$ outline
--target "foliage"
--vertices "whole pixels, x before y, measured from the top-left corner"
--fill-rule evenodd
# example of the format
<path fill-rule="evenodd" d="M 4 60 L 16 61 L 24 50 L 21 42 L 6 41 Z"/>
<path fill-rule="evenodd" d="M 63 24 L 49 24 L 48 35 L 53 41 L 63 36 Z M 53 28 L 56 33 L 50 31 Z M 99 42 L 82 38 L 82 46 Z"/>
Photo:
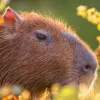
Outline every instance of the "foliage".
<path fill-rule="evenodd" d="M 0 0 L 0 11 L 2 11 L 7 5 L 10 1 L 11 0 Z"/>
<path fill-rule="evenodd" d="M 95 51 L 96 56 L 99 64 L 100 64 L 100 36 L 96 36 L 98 37 L 96 38 L 99 43 L 99 45 L 97 49 Z"/>
<path fill-rule="evenodd" d="M 90 22 L 96 25 L 97 25 L 97 28 L 100 32 L 100 12 L 95 9 L 93 6 L 93 8 L 89 8 L 89 10 L 87 6 L 80 5 L 82 6 L 77 7 L 77 15 L 82 17 L 86 19 Z"/>
<path fill-rule="evenodd" d="M 59 84 L 56 84 L 52 85 L 52 86 L 50 94 L 49 91 L 46 89 L 44 93 L 41 95 L 40 100 L 77 100 L 78 98 L 78 93 L 77 89 L 71 86 L 66 86 L 60 87 L 60 85 Z M 26 90 L 24 90 L 19 86 L 14 85 L 16 86 L 10 86 L 6 85 L 0 88 L 0 99 L 3 100 L 13 100 L 11 99 L 16 100 L 30 100 L 30 92 Z"/>
<path fill-rule="evenodd" d="M 79 96 L 78 91 L 79 93 L 78 89 L 72 86 L 61 86 L 58 84 L 54 84 L 53 86 L 52 84 L 51 92 L 47 91 L 49 90 L 47 88 L 44 93 L 37 99 L 40 100 L 100 100 L 100 93 L 98 93 L 94 96 L 93 94 L 85 95 L 80 94 Z M 0 88 L 0 100 L 31 100 L 30 92 L 27 90 L 22 89 L 20 86 L 15 86 L 17 85 L 13 86 L 10 86 L 6 85 Z"/>
<path fill-rule="evenodd" d="M 30 100 L 30 92 L 27 90 L 25 90 L 19 86 L 15 85 L 13 86 L 5 85 L 1 87 L 0 90 L 0 100 Z"/>
<path fill-rule="evenodd" d="M 0 16 L 0 24 L 3 24 L 4 22 L 4 20 L 2 16 Z"/>

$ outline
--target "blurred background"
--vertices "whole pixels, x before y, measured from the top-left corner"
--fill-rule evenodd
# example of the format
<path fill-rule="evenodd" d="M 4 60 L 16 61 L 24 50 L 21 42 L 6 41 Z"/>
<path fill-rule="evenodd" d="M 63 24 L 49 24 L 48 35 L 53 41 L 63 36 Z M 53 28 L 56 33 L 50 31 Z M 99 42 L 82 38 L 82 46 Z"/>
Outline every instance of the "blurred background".
<path fill-rule="evenodd" d="M 95 50 L 98 46 L 98 41 L 96 39 L 97 36 L 100 35 L 100 31 L 98 31 L 96 25 L 92 24 L 86 20 L 81 17 L 76 15 L 76 8 L 81 5 L 85 5 L 89 7 L 90 8 L 95 7 L 99 12 L 100 10 L 100 0 L 10 0 L 9 4 L 8 2 L 8 6 L 9 6 L 18 12 L 23 11 L 32 11 L 39 12 L 43 14 L 53 16 L 62 20 L 65 22 L 66 22 L 75 29 L 77 33 L 84 41 L 88 43 L 93 50 Z M 5 0 L 3 1 L 7 1 L 9 0 Z M 3 13 L 3 10 L 2 11 Z"/>

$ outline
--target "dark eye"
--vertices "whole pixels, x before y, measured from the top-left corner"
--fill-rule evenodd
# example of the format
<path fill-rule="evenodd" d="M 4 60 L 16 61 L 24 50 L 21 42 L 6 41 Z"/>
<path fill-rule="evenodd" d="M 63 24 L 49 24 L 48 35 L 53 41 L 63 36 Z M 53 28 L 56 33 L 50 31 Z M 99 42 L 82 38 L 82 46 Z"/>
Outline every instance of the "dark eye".
<path fill-rule="evenodd" d="M 38 31 L 34 32 L 33 37 L 38 40 L 40 40 L 38 41 L 46 44 L 48 44 L 52 42 L 52 38 L 50 33 L 44 30 L 40 29 L 41 30 L 36 30 Z"/>
<path fill-rule="evenodd" d="M 47 38 L 47 36 L 43 34 L 37 33 L 36 35 L 37 39 L 42 40 L 46 40 Z"/>

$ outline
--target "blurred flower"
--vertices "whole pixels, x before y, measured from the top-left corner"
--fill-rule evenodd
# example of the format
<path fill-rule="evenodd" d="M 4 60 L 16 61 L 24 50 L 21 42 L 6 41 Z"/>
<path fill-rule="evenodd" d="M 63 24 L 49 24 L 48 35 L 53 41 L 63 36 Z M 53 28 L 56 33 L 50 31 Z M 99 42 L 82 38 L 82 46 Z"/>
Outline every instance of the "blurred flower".
<path fill-rule="evenodd" d="M 95 9 L 94 7 L 89 9 L 85 6 L 82 5 L 82 6 L 77 7 L 77 15 L 82 17 L 86 19 L 90 22 L 97 25 L 97 28 L 100 32 L 100 12 Z"/>
<path fill-rule="evenodd" d="M 89 8 L 91 9 L 87 9 L 87 14 L 89 15 L 93 14 L 96 10 L 95 8 Z"/>
<path fill-rule="evenodd" d="M 79 10 L 86 11 L 87 10 L 87 6 L 86 6 L 80 5 L 82 6 L 77 7 L 78 12 Z"/>
<path fill-rule="evenodd" d="M 97 26 L 97 28 L 100 32 L 100 22 Z"/>
<path fill-rule="evenodd" d="M 0 98 L 1 98 L 5 96 L 9 95 L 10 91 L 10 86 L 4 85 L 6 86 L 1 87 L 0 90 Z"/>
<path fill-rule="evenodd" d="M 86 17 L 86 13 L 87 7 L 82 5 L 78 7 L 77 8 L 77 15 L 79 16 Z"/>
<path fill-rule="evenodd" d="M 96 38 L 99 43 L 100 43 L 100 36 L 97 36 Z"/>
<path fill-rule="evenodd" d="M 13 86 L 5 85 L 1 87 L 0 90 L 0 100 L 30 100 L 30 92 L 27 90 L 25 90 L 21 87 L 17 85 L 11 85 Z"/>
<path fill-rule="evenodd" d="M 99 64 L 100 66 L 100 36 L 96 36 L 98 37 L 96 38 L 99 43 L 99 44 L 98 48 L 94 51 Z M 99 25 L 99 27 L 100 27 L 100 26 Z"/>
<path fill-rule="evenodd" d="M 59 91 L 60 89 L 60 85 L 58 84 L 53 84 L 51 88 L 51 93 L 56 95 Z"/>
<path fill-rule="evenodd" d="M 78 93 L 77 89 L 72 86 L 68 86 L 58 87 L 60 86 L 56 84 L 56 85 L 53 86 L 51 90 L 52 96 L 53 98 L 50 100 L 78 100 Z"/>
<path fill-rule="evenodd" d="M 7 5 L 10 1 L 11 0 L 1 0 L 0 3 L 0 11 L 2 11 Z"/>
<path fill-rule="evenodd" d="M 19 100 L 22 100 L 20 99 L 25 100 L 30 100 L 30 92 L 26 90 L 24 90 L 19 96 Z"/>
<path fill-rule="evenodd" d="M 4 22 L 4 20 L 2 16 L 0 16 L 0 24 L 3 24 Z"/>
<path fill-rule="evenodd" d="M 51 100 L 50 95 L 50 93 L 47 88 L 46 88 L 44 92 L 40 97 L 39 100 Z"/>
<path fill-rule="evenodd" d="M 2 100 L 18 100 L 16 96 L 12 94 L 8 95 L 8 96 L 3 98 Z"/>
<path fill-rule="evenodd" d="M 100 93 L 97 93 L 95 97 L 95 100 L 100 100 Z"/>

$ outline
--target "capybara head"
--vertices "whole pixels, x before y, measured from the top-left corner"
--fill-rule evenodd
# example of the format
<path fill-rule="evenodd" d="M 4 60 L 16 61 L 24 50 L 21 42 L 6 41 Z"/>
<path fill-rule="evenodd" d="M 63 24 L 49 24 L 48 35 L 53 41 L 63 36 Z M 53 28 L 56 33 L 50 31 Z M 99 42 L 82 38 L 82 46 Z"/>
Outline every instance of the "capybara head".
<path fill-rule="evenodd" d="M 0 85 L 2 85 L 6 83 L 9 84 L 17 84 L 31 91 L 32 93 L 37 94 L 44 90 L 47 87 L 51 87 L 51 85 L 55 83 L 59 83 L 62 85 L 74 85 L 79 86 L 80 84 L 84 84 L 88 87 L 91 85 L 95 77 L 95 72 L 97 64 L 96 59 L 92 51 L 77 35 L 63 24 L 60 22 L 56 20 L 52 20 L 52 18 L 47 17 L 43 17 L 42 15 L 35 13 L 24 13 L 18 14 L 10 8 L 7 8 L 3 16 L 4 22 L 0 24 Z"/>

